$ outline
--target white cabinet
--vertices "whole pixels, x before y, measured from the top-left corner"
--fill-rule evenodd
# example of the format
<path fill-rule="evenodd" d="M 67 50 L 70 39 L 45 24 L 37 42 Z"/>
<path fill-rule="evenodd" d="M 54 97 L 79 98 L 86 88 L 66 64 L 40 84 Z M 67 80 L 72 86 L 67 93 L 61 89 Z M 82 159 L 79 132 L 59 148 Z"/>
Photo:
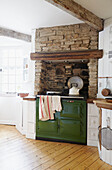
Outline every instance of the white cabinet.
<path fill-rule="evenodd" d="M 36 139 L 34 138 L 36 138 L 36 101 L 34 100 L 35 101 L 28 100 L 24 100 L 23 108 L 23 112 L 26 117 L 26 138 Z"/>
<path fill-rule="evenodd" d="M 89 103 L 88 106 L 88 111 L 87 116 L 88 114 L 87 127 L 87 145 L 92 146 L 98 146 L 98 132 L 99 120 L 98 116 L 99 118 L 99 110 L 96 106 L 95 104 Z"/>
<path fill-rule="evenodd" d="M 17 105 L 18 107 L 17 103 L 17 99 L 15 95 L 9 96 L 4 95 L 2 96 L 1 94 L 0 99 L 0 124 L 3 124 L 16 125 L 17 119 Z"/>
<path fill-rule="evenodd" d="M 24 135 L 26 134 L 26 112 L 24 110 L 24 102 L 22 98 L 18 97 L 17 104 L 17 122 L 16 127 L 19 132 Z"/>
<path fill-rule="evenodd" d="M 17 122 L 16 127 L 17 129 L 21 134 L 26 136 L 26 138 L 28 138 L 35 139 L 36 137 L 36 129 L 35 131 L 36 127 L 36 102 L 34 99 L 33 101 L 29 100 L 23 100 L 22 98 L 18 97 L 18 101 L 17 114 Z"/>

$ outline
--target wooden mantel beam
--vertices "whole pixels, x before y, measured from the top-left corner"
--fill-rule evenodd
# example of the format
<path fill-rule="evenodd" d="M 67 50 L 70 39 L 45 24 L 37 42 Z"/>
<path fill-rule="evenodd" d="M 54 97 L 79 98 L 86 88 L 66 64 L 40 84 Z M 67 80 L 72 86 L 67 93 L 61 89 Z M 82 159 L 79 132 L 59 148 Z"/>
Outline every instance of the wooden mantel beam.
<path fill-rule="evenodd" d="M 61 9 L 67 12 L 73 16 L 74 16 L 83 21 L 92 27 L 93 27 L 97 30 L 99 31 L 103 30 L 103 20 L 98 17 L 94 14 L 77 3 L 73 0 L 45 0 Z"/>
<path fill-rule="evenodd" d="M 31 35 L 26 34 L 14 31 L 14 30 L 7 29 L 7 28 L 0 27 L 0 36 L 4 36 L 13 38 L 25 41 L 30 42 L 31 42 Z"/>
<path fill-rule="evenodd" d="M 92 59 L 98 58 L 102 58 L 103 56 L 103 50 L 87 50 L 83 51 L 76 51 L 62 52 L 58 52 L 50 53 L 52 52 L 48 53 L 49 52 L 45 53 L 40 53 L 42 52 L 38 53 L 40 52 L 35 53 L 31 53 L 30 57 L 32 61 L 33 60 L 42 60 L 47 61 L 51 60 L 49 61 L 60 60 L 66 60 L 81 59 L 89 59 L 94 58 Z"/>

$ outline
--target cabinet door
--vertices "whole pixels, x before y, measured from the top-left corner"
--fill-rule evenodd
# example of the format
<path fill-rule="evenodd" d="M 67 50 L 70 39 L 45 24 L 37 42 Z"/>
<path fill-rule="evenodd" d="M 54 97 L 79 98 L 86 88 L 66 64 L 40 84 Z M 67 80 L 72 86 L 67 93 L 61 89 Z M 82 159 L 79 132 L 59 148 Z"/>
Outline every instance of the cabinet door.
<path fill-rule="evenodd" d="M 37 137 L 38 135 L 41 136 L 39 135 L 50 136 L 57 135 L 58 131 L 58 125 L 56 120 L 47 120 L 49 121 L 46 121 L 42 122 L 44 121 L 39 121 L 37 127 L 38 125 L 38 132 Z"/>
<path fill-rule="evenodd" d="M 60 113 L 59 122 L 59 131 L 60 137 L 64 140 L 72 141 L 75 142 L 82 143 L 86 144 L 86 102 L 81 100 L 72 100 L 68 99 L 66 100 L 62 100 L 62 112 Z"/>
<path fill-rule="evenodd" d="M 81 122 L 77 120 L 78 121 L 72 120 L 60 120 L 60 134 L 59 132 L 61 139 L 61 140 L 72 141 L 74 142 L 86 144 L 86 137 L 83 133 L 81 125 Z"/>
<path fill-rule="evenodd" d="M 60 133 L 61 137 L 69 138 L 70 139 L 74 139 L 74 137 L 79 136 L 80 136 L 80 121 L 70 120 L 60 120 Z"/>
<path fill-rule="evenodd" d="M 54 120 L 50 120 L 44 121 L 39 120 L 39 99 L 37 99 L 36 110 L 36 116 L 37 114 L 36 119 L 36 136 L 39 137 L 52 138 L 56 136 L 57 136 L 58 132 L 58 123 L 57 116 L 58 118 L 58 113 L 59 112 L 55 113 L 54 118 Z"/>
<path fill-rule="evenodd" d="M 62 112 L 60 113 L 60 117 L 66 118 L 64 117 L 69 118 L 73 118 L 78 120 L 79 118 L 80 120 L 80 116 L 82 113 L 82 108 L 81 110 L 82 107 L 81 106 L 82 104 L 76 100 L 72 100 L 68 99 L 70 100 L 62 100 Z"/>

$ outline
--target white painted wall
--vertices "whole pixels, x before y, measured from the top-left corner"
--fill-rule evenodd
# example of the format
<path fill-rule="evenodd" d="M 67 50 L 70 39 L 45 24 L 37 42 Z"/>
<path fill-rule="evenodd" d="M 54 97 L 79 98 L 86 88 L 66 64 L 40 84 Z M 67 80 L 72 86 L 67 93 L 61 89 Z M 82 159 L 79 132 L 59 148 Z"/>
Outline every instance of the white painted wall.
<path fill-rule="evenodd" d="M 15 96 L 11 97 L 5 96 L 0 96 L 0 124 L 7 124 L 16 125 L 17 117 L 17 107 L 16 98 Z"/>
<path fill-rule="evenodd" d="M 21 99 L 16 96 L 16 95 L 11 94 L 5 95 L 7 94 L 1 94 L 0 92 L 0 124 L 6 124 L 17 125 L 17 128 L 20 129 L 19 126 L 21 127 L 22 109 Z M 5 46 L 21 46 L 25 49 L 28 50 L 30 56 L 31 49 L 31 45 L 30 43 L 26 43 L 20 40 L 13 39 L 8 37 L 0 37 L 0 46 L 1 48 Z M 23 91 L 20 92 L 29 92 L 30 95 L 34 94 L 34 75 L 35 65 L 33 61 L 29 60 L 29 72 L 28 81 L 23 83 Z M 19 122 L 18 124 L 18 120 L 20 120 Z"/>
<path fill-rule="evenodd" d="M 102 59 L 99 59 L 98 72 L 98 77 L 112 77 L 112 59 L 109 59 L 108 57 L 108 53 L 111 49 L 112 52 L 112 32 L 110 35 L 110 29 L 112 29 L 112 18 L 107 20 L 106 20 L 104 24 L 104 31 L 100 32 L 99 35 L 99 49 L 103 49 L 104 50 L 104 54 Z M 105 88 L 106 88 L 106 78 L 98 78 L 98 96 L 96 96 L 100 98 L 104 98 L 101 93 L 102 89 Z M 112 78 L 108 78 L 108 80 L 107 89 L 108 87 L 111 91 L 112 93 Z"/>
<path fill-rule="evenodd" d="M 99 42 L 99 49 L 103 49 L 104 50 L 104 54 L 103 58 L 99 60 L 98 71 L 98 77 L 112 77 L 112 59 L 109 59 L 108 56 L 108 52 L 111 51 L 112 51 L 112 42 L 111 44 L 112 38 L 112 32 L 110 35 L 110 29 L 112 29 L 112 18 L 105 20 L 104 31 L 100 33 Z M 102 127 L 107 127 L 108 120 L 109 118 L 109 125 L 112 130 L 112 110 L 102 109 Z M 102 145 L 102 150 L 99 149 L 99 153 L 100 157 L 103 161 L 112 165 L 112 151 L 105 149 Z M 102 89 L 106 87 L 106 79 L 104 78 L 98 78 L 98 97 L 104 98 L 101 93 Z M 108 87 L 111 91 L 112 93 L 112 78 L 108 78 L 108 82 L 107 89 Z"/>

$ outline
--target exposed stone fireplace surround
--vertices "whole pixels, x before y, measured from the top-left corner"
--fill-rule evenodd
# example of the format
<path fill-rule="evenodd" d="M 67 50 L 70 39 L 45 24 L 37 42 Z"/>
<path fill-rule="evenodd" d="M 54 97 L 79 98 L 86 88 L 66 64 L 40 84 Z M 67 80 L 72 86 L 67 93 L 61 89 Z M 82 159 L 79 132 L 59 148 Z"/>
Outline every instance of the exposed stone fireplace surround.
<path fill-rule="evenodd" d="M 35 94 L 38 94 L 44 91 L 49 90 L 61 90 L 66 87 L 66 85 L 68 78 L 73 76 L 75 75 L 79 75 L 83 79 L 85 84 L 84 89 L 88 94 L 89 98 L 93 98 L 96 97 L 97 93 L 97 87 L 98 65 L 98 59 L 91 59 L 87 60 L 83 60 L 84 62 L 81 60 L 70 62 L 66 62 L 66 60 L 61 62 L 57 61 L 57 62 L 36 61 L 35 64 Z M 66 51 L 83 50 L 98 49 L 98 33 L 97 31 L 86 24 L 79 24 L 75 25 L 63 26 L 48 28 L 41 28 L 36 30 L 35 47 L 35 52 L 49 52 Z M 80 67 L 82 63 L 83 67 Z M 85 73 L 85 75 L 82 74 Z"/>
<path fill-rule="evenodd" d="M 65 88 L 66 88 L 67 84 L 67 81 L 70 77 L 78 75 L 79 76 L 83 79 L 84 83 L 83 93 L 84 92 L 88 93 L 89 97 L 92 98 L 96 97 L 97 91 L 97 66 L 98 64 L 97 59 L 90 59 L 88 63 L 87 59 L 83 64 L 82 61 L 78 62 L 75 61 L 71 63 L 72 62 L 58 62 L 54 63 L 42 61 L 36 61 L 35 64 L 35 95 L 41 93 L 42 93 L 48 90 L 49 91 L 60 91 Z M 82 66 L 82 68 L 80 68 L 77 66 Z"/>

